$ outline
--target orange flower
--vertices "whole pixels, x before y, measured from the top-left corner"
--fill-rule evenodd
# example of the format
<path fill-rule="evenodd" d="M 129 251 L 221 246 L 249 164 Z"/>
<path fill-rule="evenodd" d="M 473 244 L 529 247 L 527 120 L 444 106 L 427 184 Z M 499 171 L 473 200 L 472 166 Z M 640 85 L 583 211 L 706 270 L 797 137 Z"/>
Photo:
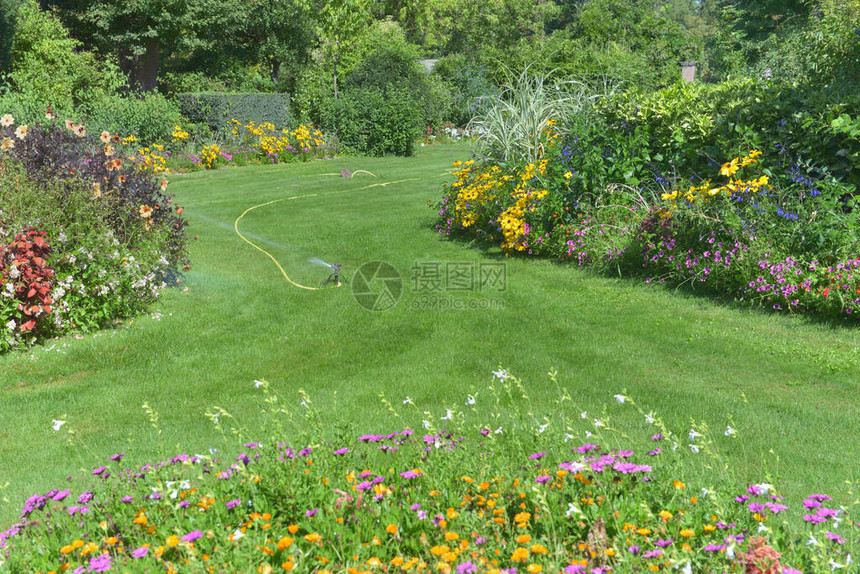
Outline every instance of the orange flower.
<path fill-rule="evenodd" d="M 15 143 L 14 142 L 11 138 L 6 137 L 2 139 L 2 144 L 0 144 L 0 148 L 3 152 L 7 152 L 15 147 Z"/>
<path fill-rule="evenodd" d="M 288 548 L 293 544 L 294 540 L 293 538 L 286 536 L 280 539 L 277 544 L 279 550 L 284 550 Z"/>
<path fill-rule="evenodd" d="M 511 561 L 518 562 L 525 561 L 529 557 L 530 553 L 528 549 L 521 547 L 516 548 L 511 557 Z"/>
<path fill-rule="evenodd" d="M 392 535 L 396 535 L 398 530 L 398 528 L 396 524 L 390 524 L 385 527 L 386 532 Z"/>
<path fill-rule="evenodd" d="M 323 538 L 320 534 L 316 533 L 311 533 L 304 536 L 305 540 L 309 542 L 314 543 L 319 541 Z"/>
<path fill-rule="evenodd" d="M 146 219 L 151 217 L 152 212 L 152 208 L 147 205 L 144 205 L 139 208 L 139 216 L 142 218 Z"/>
<path fill-rule="evenodd" d="M 691 529 L 689 528 L 685 528 L 680 531 L 680 535 L 687 538 L 694 536 L 695 532 Z"/>

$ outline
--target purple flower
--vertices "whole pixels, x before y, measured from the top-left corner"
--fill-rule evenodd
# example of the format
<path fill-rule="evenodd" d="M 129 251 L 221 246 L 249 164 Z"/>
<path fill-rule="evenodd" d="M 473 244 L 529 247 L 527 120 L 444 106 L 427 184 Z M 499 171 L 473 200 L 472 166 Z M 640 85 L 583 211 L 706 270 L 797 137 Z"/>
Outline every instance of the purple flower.
<path fill-rule="evenodd" d="M 421 473 L 414 470 L 411 470 L 400 473 L 400 476 L 407 479 L 412 479 L 417 478 L 421 476 Z"/>
<path fill-rule="evenodd" d="M 802 574 L 804 573 L 800 570 L 788 567 L 783 567 L 782 574 Z"/>
<path fill-rule="evenodd" d="M 111 570 L 111 559 L 110 554 L 105 553 L 94 557 L 90 560 L 88 572 L 93 572 L 97 573 L 104 572 Z"/>
<path fill-rule="evenodd" d="M 91 475 L 100 475 L 104 473 L 107 470 L 105 466 L 100 466 L 92 471 Z"/>
<path fill-rule="evenodd" d="M 660 548 L 664 548 L 674 543 L 674 539 L 659 539 L 654 542 L 654 544 Z"/>
<path fill-rule="evenodd" d="M 125 454 L 125 451 L 121 452 L 123 453 L 118 453 L 111 456 L 110 459 L 112 461 L 119 462 Z"/>
<path fill-rule="evenodd" d="M 650 456 L 655 456 L 661 453 L 662 452 L 659 448 L 646 453 Z"/>
<path fill-rule="evenodd" d="M 334 451 L 333 454 L 336 456 L 338 456 L 346 454 L 350 452 L 350 448 L 345 447 Z"/>
<path fill-rule="evenodd" d="M 655 558 L 659 557 L 663 555 L 663 551 L 661 549 L 657 548 L 658 549 L 654 549 L 644 552 L 646 553 L 643 553 L 642 557 L 647 559 L 651 558 Z"/>
<path fill-rule="evenodd" d="M 177 505 L 181 508 L 186 508 L 190 507 L 190 501 L 188 500 L 183 500 Z"/>
<path fill-rule="evenodd" d="M 132 502 L 133 500 L 132 496 L 125 496 L 121 498 L 121 502 L 125 504 L 128 504 Z"/>
<path fill-rule="evenodd" d="M 203 536 L 203 532 L 199 530 L 194 530 L 183 536 L 180 540 L 187 542 L 193 542 L 199 539 Z"/>
<path fill-rule="evenodd" d="M 475 540 L 474 542 L 476 546 L 481 546 L 487 542 L 487 539 L 482 536 L 479 535 Z"/>
<path fill-rule="evenodd" d="M 303 457 L 310 455 L 312 451 L 312 447 L 307 447 L 298 452 L 298 456 Z"/>
<path fill-rule="evenodd" d="M 569 565 L 562 571 L 566 574 L 585 574 L 586 570 L 585 566 L 577 564 L 573 565 Z"/>
<path fill-rule="evenodd" d="M 831 540 L 836 542 L 837 544 L 842 545 L 844 542 L 844 538 L 843 538 L 837 534 L 827 531 L 826 533 L 826 537 Z"/>
<path fill-rule="evenodd" d="M 230 510 L 241 504 L 241 498 L 238 498 L 227 502 L 226 505 L 227 510 Z"/>
<path fill-rule="evenodd" d="M 455 568 L 456 574 L 461 574 L 472 573 L 477 572 L 478 568 L 471 561 L 467 561 L 462 563 Z"/>
<path fill-rule="evenodd" d="M 486 436 L 490 434 L 490 430 L 485 428 L 484 428 L 480 430 L 481 435 Z"/>
<path fill-rule="evenodd" d="M 629 553 L 634 554 L 634 555 L 639 553 L 641 549 L 641 547 L 636 545 L 633 545 L 628 548 Z"/>
<path fill-rule="evenodd" d="M 659 433 L 652 436 L 651 435 L 651 440 L 655 442 L 661 441 L 663 438 L 663 437 L 662 433 Z"/>
<path fill-rule="evenodd" d="M 706 551 L 711 552 L 718 552 L 726 549 L 726 545 L 709 544 L 704 547 L 705 552 Z"/>
<path fill-rule="evenodd" d="M 94 496 L 92 492 L 88 491 L 86 491 L 79 496 L 78 501 L 79 504 L 85 504 L 89 502 L 93 499 Z"/>
<path fill-rule="evenodd" d="M 537 452 L 530 455 L 529 456 L 528 458 L 533 460 L 537 460 L 543 458 L 547 453 L 544 451 L 540 451 L 542 452 Z"/>
<path fill-rule="evenodd" d="M 599 449 L 599 445 L 586 443 L 580 447 L 577 448 L 577 450 L 580 454 L 584 454 L 589 452 L 595 450 Z"/>
<path fill-rule="evenodd" d="M 131 553 L 132 557 L 137 558 L 141 558 L 146 556 L 149 550 L 149 546 L 145 545 L 136 549 Z"/>
<path fill-rule="evenodd" d="M 51 496 L 51 499 L 55 501 L 61 501 L 70 495 L 70 490 L 63 490 L 57 492 Z"/>
<path fill-rule="evenodd" d="M 544 484 L 552 480 L 552 477 L 548 475 L 541 475 L 543 476 L 538 476 L 534 481 L 538 484 Z"/>
<path fill-rule="evenodd" d="M 319 510 L 318 508 L 313 508 L 315 509 L 308 510 L 305 515 L 306 517 L 311 518 L 315 517 L 318 514 Z"/>

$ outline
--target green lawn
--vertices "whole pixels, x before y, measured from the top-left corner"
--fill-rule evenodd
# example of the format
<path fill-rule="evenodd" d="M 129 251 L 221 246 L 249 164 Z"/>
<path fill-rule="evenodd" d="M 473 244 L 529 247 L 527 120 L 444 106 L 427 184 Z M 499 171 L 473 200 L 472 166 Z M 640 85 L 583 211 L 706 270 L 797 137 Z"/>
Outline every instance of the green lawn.
<path fill-rule="evenodd" d="M 0 524 L 11 522 L 25 497 L 61 485 L 66 477 L 102 464 L 107 456 L 119 451 L 141 464 L 179 451 L 200 452 L 221 440 L 203 413 L 217 404 L 252 429 L 259 412 L 253 380 L 265 379 L 291 398 L 303 387 L 330 417 L 331 425 L 349 424 L 358 432 L 383 432 L 391 423 L 380 392 L 397 405 L 408 396 L 436 416 L 475 393 L 480 402 L 496 368 L 503 366 L 525 380 L 536 416 L 559 396 L 546 374 L 553 367 L 580 409 L 597 414 L 605 405 L 621 430 L 641 426 L 641 416 L 614 403 L 613 395 L 625 389 L 646 411 L 654 410 L 685 437 L 692 419 L 708 422 L 736 470 L 735 481 L 774 480 L 792 500 L 818 490 L 838 495 L 846 479 L 857 480 L 860 449 L 860 332 L 784 316 L 740 310 L 697 297 L 631 281 L 596 277 L 569 265 L 499 256 L 437 235 L 428 201 L 437 198 L 452 161 L 469 157 L 466 146 L 421 147 L 417 158 L 345 159 L 297 165 L 240 168 L 172 177 L 171 188 L 190 221 L 192 271 L 153 308 L 162 318 L 140 317 L 107 332 L 61 339 L 27 353 L 0 356 L 0 486 L 8 481 Z M 278 260 L 288 275 L 299 284 L 318 285 L 328 272 L 306 261 L 313 256 L 341 264 L 348 280 L 363 263 L 382 259 L 402 275 L 404 292 L 396 306 L 385 312 L 370 312 L 356 302 L 350 286 L 309 291 L 290 286 L 270 259 L 238 238 L 232 224 L 248 207 L 279 199 L 313 194 L 256 208 L 241 220 L 241 231 Z M 414 265 L 437 263 L 468 269 L 490 264 L 506 266 L 506 290 L 442 292 L 444 301 L 487 301 L 492 309 L 433 309 L 413 289 Z M 71 446 L 50 424 L 61 417 L 78 435 Z M 370 170 L 377 178 L 359 174 L 350 180 L 335 175 L 341 168 Z M 160 414 L 158 435 L 141 406 L 146 403 Z M 740 437 L 733 441 L 721 436 L 731 414 Z"/>

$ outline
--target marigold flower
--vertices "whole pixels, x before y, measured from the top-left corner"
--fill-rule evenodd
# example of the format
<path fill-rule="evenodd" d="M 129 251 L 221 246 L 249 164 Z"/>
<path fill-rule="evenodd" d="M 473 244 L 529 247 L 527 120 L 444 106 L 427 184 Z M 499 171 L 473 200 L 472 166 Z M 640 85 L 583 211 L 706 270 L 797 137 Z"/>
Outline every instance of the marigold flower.
<path fill-rule="evenodd" d="M 518 562 L 525 561 L 529 557 L 530 553 L 528 549 L 521 547 L 516 548 L 511 557 L 511 561 Z"/>
<path fill-rule="evenodd" d="M 680 535 L 688 538 L 694 536 L 695 533 L 693 529 L 687 528 L 685 528 L 680 531 Z"/>
<path fill-rule="evenodd" d="M 398 528 L 396 524 L 390 524 L 385 527 L 386 532 L 392 535 L 396 535 L 398 531 Z"/>
<path fill-rule="evenodd" d="M 304 536 L 305 540 L 309 542 L 314 543 L 320 541 L 324 537 L 318 533 L 311 533 Z"/>

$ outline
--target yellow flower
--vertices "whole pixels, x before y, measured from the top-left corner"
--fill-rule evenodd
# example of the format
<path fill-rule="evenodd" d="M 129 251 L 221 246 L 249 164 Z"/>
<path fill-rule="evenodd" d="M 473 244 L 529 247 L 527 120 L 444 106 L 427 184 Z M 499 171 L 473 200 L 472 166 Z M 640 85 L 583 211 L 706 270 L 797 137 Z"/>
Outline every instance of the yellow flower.
<path fill-rule="evenodd" d="M 515 539 L 517 543 L 522 544 L 526 544 L 531 541 L 531 536 L 527 534 L 522 534 Z"/>
<path fill-rule="evenodd" d="M 4 137 L 0 146 L 0 150 L 1 148 L 4 153 L 14 148 L 15 146 L 14 140 L 10 139 L 12 138 Z"/>
<path fill-rule="evenodd" d="M 541 572 L 543 568 L 539 565 L 537 564 L 530 564 L 527 569 L 529 573 L 535 574 Z"/>
<path fill-rule="evenodd" d="M 693 529 L 687 528 L 685 528 L 680 531 L 680 535 L 686 538 L 692 537 L 695 533 Z"/>
<path fill-rule="evenodd" d="M 151 217 L 152 213 L 152 209 L 149 205 L 144 205 L 139 208 L 139 216 L 142 218 L 146 219 Z"/>
<path fill-rule="evenodd" d="M 738 171 L 739 167 L 738 162 L 740 158 L 735 158 L 721 166 L 720 174 L 729 177 L 733 175 Z"/>
<path fill-rule="evenodd" d="M 169 536 L 166 540 L 165 544 L 169 547 L 174 547 L 178 546 L 179 542 L 179 537 L 175 534 Z"/>
<path fill-rule="evenodd" d="M 309 542 L 314 543 L 319 541 L 322 540 L 322 536 L 320 534 L 316 533 L 312 533 L 305 535 L 304 539 Z"/>

